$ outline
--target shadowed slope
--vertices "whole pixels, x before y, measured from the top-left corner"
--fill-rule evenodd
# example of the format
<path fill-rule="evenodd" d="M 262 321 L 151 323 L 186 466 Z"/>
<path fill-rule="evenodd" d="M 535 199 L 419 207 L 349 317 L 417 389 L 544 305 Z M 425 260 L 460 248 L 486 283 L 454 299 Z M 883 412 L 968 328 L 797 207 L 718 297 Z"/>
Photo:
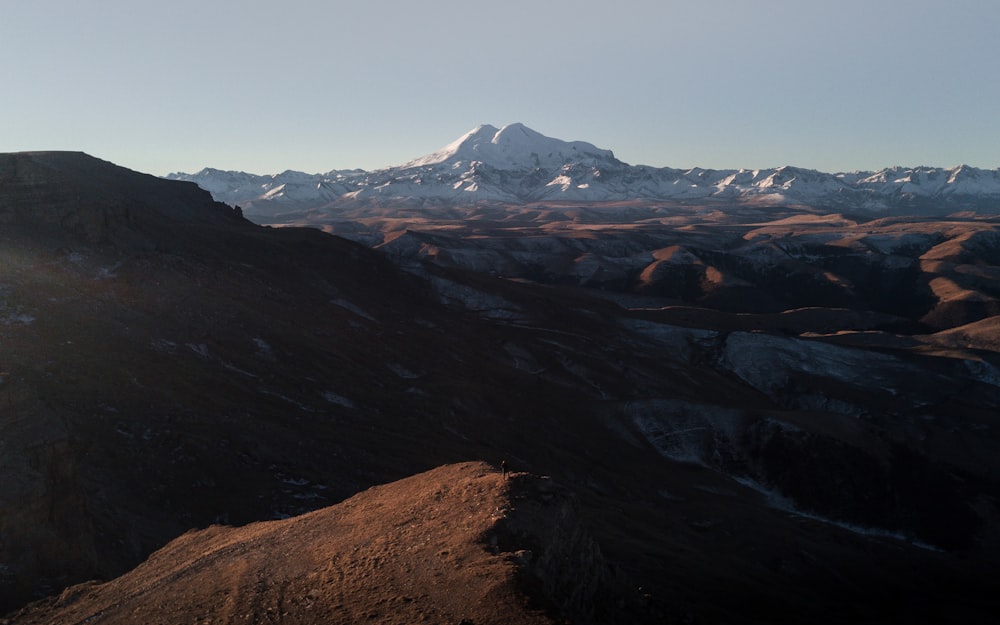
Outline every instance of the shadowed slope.
<path fill-rule="evenodd" d="M 238 227 L 242 221 L 240 211 L 213 201 L 208 193 L 191 184 L 179 184 L 129 170 L 79 152 L 24 152 L 0 154 L 0 223 L 5 229 L 38 235 L 79 238 L 92 243 L 112 243 L 118 247 L 151 248 L 165 242 L 178 243 L 174 239 L 181 231 L 192 235 L 191 225 L 200 229 L 199 241 L 214 229 Z"/>

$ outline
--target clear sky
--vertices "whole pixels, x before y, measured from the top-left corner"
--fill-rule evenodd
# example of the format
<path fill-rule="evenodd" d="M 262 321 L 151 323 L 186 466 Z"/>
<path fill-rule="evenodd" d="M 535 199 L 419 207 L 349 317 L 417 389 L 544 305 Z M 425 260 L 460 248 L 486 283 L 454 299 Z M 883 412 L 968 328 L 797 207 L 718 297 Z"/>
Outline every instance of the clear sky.
<path fill-rule="evenodd" d="M 790 164 L 832 172 L 905 165 L 1000 167 L 1000 3 L 996 0 L 689 0 L 508 0 L 501 2 L 474 0 L 280 0 L 0 0 L 0 151 L 75 149 L 147 173 L 192 172 L 207 166 L 261 173 L 385 167 L 434 151 L 478 125 L 520 122 L 552 138 L 589 141 L 630 163 L 672 167 L 759 168 Z"/>

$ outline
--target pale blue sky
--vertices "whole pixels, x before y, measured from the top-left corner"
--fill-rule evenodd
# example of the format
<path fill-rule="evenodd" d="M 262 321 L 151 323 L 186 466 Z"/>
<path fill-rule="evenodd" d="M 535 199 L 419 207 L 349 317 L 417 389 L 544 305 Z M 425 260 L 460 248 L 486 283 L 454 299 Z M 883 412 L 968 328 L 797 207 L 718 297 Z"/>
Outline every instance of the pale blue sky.
<path fill-rule="evenodd" d="M 615 3 L 586 0 L 428 1 L 232 0 L 0 0 L 0 151 L 72 148 L 146 173 L 192 172 L 206 166 L 268 174 L 292 168 L 312 173 L 351 167 L 370 169 L 396 164 L 438 149 L 479 124 L 523 123 L 547 136 L 591 142 L 630 163 L 672 167 L 759 168 L 790 164 L 832 172 L 900 165 L 1000 167 L 1000 6 L 996 0 L 843 0 L 839 2 L 802 0 L 620 0 Z"/>

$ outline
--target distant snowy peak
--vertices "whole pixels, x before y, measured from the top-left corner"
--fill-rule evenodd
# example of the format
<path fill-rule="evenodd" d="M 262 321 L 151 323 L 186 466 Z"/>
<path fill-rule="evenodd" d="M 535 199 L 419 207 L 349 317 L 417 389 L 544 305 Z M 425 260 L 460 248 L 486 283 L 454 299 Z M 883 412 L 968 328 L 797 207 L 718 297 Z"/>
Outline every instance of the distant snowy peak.
<path fill-rule="evenodd" d="M 280 174 L 260 175 L 242 172 L 204 168 L 195 174 L 173 173 L 167 175 L 166 179 L 191 181 L 210 192 L 215 200 L 252 209 L 254 205 L 270 204 L 274 206 L 294 203 L 302 205 L 313 205 L 334 200 L 356 189 L 358 179 L 368 174 L 363 170 L 336 170 L 323 174 L 312 174 L 288 169 Z"/>
<path fill-rule="evenodd" d="M 219 201 L 241 206 L 249 217 L 265 222 L 274 215 L 298 211 L 333 210 L 353 206 L 414 207 L 472 205 L 480 203 L 517 204 L 554 201 L 587 203 L 624 201 L 751 202 L 759 204 L 796 204 L 834 210 L 939 214 L 968 210 L 1000 215 L 1000 169 L 988 170 L 961 165 L 953 168 L 921 167 L 892 167 L 877 172 L 827 173 L 790 166 L 753 170 L 680 169 L 632 166 L 616 159 L 612 152 L 581 141 L 565 141 L 547 137 L 517 122 L 500 128 L 482 124 L 436 152 L 397 166 L 374 171 L 350 170 L 313 174 L 291 171 L 265 176 L 206 168 L 195 174 L 170 174 L 168 178 L 192 181 L 210 192 Z"/>
<path fill-rule="evenodd" d="M 579 141 L 569 142 L 547 137 L 519 123 L 513 123 L 498 129 L 491 125 L 480 125 L 438 151 L 410 161 L 396 168 L 401 170 L 439 165 L 455 166 L 460 164 L 481 163 L 497 169 L 553 168 L 570 163 L 586 163 L 609 162 L 620 164 L 610 150 L 600 149 L 590 143 Z"/>

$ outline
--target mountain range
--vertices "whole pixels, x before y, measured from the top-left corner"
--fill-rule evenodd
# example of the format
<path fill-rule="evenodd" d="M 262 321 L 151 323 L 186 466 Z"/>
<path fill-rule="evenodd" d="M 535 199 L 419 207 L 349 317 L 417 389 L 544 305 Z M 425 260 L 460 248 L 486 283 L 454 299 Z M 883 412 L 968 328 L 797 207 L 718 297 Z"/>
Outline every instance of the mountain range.
<path fill-rule="evenodd" d="M 195 182 L 220 201 L 239 206 L 256 221 L 266 221 L 288 211 L 341 209 L 362 206 L 392 206 L 407 207 L 490 204 L 583 203 L 678 201 L 688 203 L 753 203 L 769 205 L 802 205 L 816 208 L 861 210 L 879 213 L 919 213 L 938 214 L 966 210 L 1000 213 L 1000 169 L 986 170 L 963 165 L 952 167 L 894 167 L 872 172 L 827 173 L 790 166 L 751 170 L 675 169 L 626 164 L 615 157 L 612 152 L 581 141 L 568 142 L 542 135 L 517 122 L 500 128 L 482 124 L 441 149 L 397 166 L 374 171 L 336 170 L 321 174 L 288 171 L 270 176 L 206 168 L 194 174 L 174 173 L 167 178 Z"/>

